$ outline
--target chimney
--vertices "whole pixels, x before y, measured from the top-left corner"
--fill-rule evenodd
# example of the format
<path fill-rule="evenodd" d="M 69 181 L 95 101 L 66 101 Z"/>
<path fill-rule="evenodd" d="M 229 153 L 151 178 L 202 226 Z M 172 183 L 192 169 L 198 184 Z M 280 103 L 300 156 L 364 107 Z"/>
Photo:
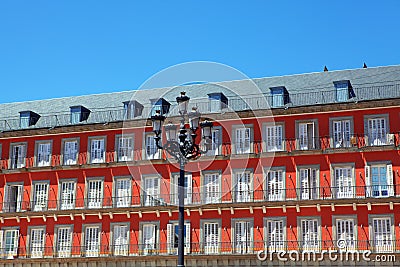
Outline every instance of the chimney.
<path fill-rule="evenodd" d="M 324 66 L 324 72 L 328 72 L 328 70 L 327 66 Z"/>
<path fill-rule="evenodd" d="M 367 68 L 367 66 L 365 62 L 363 64 L 363 68 Z"/>

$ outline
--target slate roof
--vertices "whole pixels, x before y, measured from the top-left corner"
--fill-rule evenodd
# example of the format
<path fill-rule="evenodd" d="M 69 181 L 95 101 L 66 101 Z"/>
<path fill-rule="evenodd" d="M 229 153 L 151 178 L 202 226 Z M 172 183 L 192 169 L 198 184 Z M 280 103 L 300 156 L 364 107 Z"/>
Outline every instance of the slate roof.
<path fill-rule="evenodd" d="M 69 97 L 34 101 L 0 104 L 0 130 L 13 130 L 19 128 L 19 112 L 29 110 L 41 115 L 36 127 L 47 127 L 70 124 L 69 117 L 70 107 L 81 105 L 92 111 L 86 123 L 96 123 L 119 120 L 123 119 L 123 101 L 136 100 L 144 106 L 143 117 L 147 117 L 151 108 L 150 99 L 162 97 L 174 105 L 176 96 L 178 96 L 180 91 L 186 91 L 191 100 L 192 105 L 197 105 L 203 114 L 208 111 L 208 93 L 222 92 L 228 99 L 228 104 L 233 110 L 254 109 L 268 108 L 267 103 L 270 103 L 270 87 L 285 86 L 290 96 L 288 107 L 318 104 L 336 103 L 336 95 L 333 82 L 349 79 L 356 96 L 348 101 L 359 101 L 400 97 L 400 66 L 391 66 L 323 72 L 243 80 L 162 88 L 151 89 Z"/>

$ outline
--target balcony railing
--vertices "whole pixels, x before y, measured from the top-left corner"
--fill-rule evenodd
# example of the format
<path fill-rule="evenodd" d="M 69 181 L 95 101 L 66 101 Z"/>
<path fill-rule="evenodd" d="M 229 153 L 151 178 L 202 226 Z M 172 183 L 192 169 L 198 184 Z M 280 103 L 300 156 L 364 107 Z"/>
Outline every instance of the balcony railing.
<path fill-rule="evenodd" d="M 369 186 L 328 187 L 292 188 L 283 189 L 274 188 L 263 190 L 229 191 L 196 192 L 185 195 L 185 206 L 196 205 L 240 203 L 271 202 L 300 201 L 327 200 L 338 200 L 345 199 L 349 200 L 362 199 L 373 199 L 392 197 L 400 195 L 400 185 L 373 185 Z M 142 193 L 139 195 L 134 195 L 118 197 L 80 198 L 42 201 L 38 203 L 34 201 L 24 201 L 0 202 L 0 208 L 3 213 L 10 213 L 30 211 L 35 212 L 53 211 L 58 210 L 65 211 L 81 209 L 99 209 L 116 208 L 149 207 L 176 206 L 177 194 L 146 195 Z"/>
<path fill-rule="evenodd" d="M 303 241 L 295 240 L 286 240 L 269 242 L 267 241 L 256 241 L 220 242 L 194 242 L 190 244 L 185 244 L 185 255 L 238 255 L 255 254 L 262 250 L 265 253 L 274 253 L 282 251 L 303 253 L 320 253 L 323 251 L 336 251 L 336 253 L 347 252 L 357 252 L 362 253 L 369 250 L 373 253 L 393 253 L 399 253 L 400 249 L 400 240 L 393 239 L 376 241 L 364 240 L 346 240 L 344 247 L 342 240 L 319 240 L 312 240 Z M 0 248 L 0 258 L 3 259 L 61 258 L 102 257 L 129 256 L 151 256 L 158 255 L 162 256 L 175 255 L 177 251 L 173 244 L 165 243 L 149 243 L 145 244 L 123 244 L 119 245 L 91 244 L 90 247 L 86 246 L 65 246 L 59 249 L 55 246 L 36 246 L 29 248 L 25 247 L 11 248 Z M 361 253 L 359 258 L 363 259 Z"/>

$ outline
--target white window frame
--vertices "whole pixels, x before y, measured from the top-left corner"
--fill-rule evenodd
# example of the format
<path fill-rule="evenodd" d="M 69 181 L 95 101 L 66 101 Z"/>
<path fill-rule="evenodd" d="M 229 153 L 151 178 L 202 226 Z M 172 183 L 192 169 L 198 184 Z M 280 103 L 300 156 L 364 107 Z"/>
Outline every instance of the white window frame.
<path fill-rule="evenodd" d="M 367 141 L 366 139 L 366 144 L 370 146 L 380 146 L 390 144 L 390 132 L 389 115 L 387 114 L 375 114 L 373 115 L 365 115 L 364 118 L 364 131 Z M 381 125 L 378 127 L 372 127 L 372 128 L 369 126 L 375 126 L 379 125 L 383 120 L 384 124 L 384 127 L 380 127 L 383 125 Z M 378 122 L 379 119 L 379 124 Z"/>
<path fill-rule="evenodd" d="M 222 154 L 222 127 L 218 126 L 214 126 L 211 131 L 211 147 L 207 152 L 205 155 L 206 156 L 217 156 Z"/>
<path fill-rule="evenodd" d="M 170 221 L 167 225 L 167 253 L 176 255 L 178 252 L 178 243 L 179 241 L 178 237 L 178 233 L 175 228 L 178 228 L 178 221 Z M 191 225 L 190 221 L 185 220 L 187 221 L 184 221 L 184 228 L 185 226 L 184 233 L 184 253 L 185 255 L 190 254 L 191 250 Z"/>
<path fill-rule="evenodd" d="M 297 182 L 298 198 L 304 200 L 314 200 L 319 199 L 321 193 L 319 189 L 320 181 L 320 165 L 298 165 L 297 168 Z M 315 172 L 315 181 L 312 181 L 312 178 L 314 175 Z M 303 177 L 307 179 L 307 181 L 304 181 Z M 306 176 L 303 175 L 306 174 Z"/>
<path fill-rule="evenodd" d="M 7 259 L 13 259 L 18 256 L 19 240 L 20 239 L 19 232 L 20 232 L 19 227 L 3 227 L 0 231 L 0 237 L 2 253 L 1 254 Z M 8 244 L 7 239 L 7 235 L 9 234 L 14 236 L 13 240 Z"/>
<path fill-rule="evenodd" d="M 116 141 L 115 145 L 116 151 L 116 159 L 120 162 L 124 162 L 133 161 L 134 159 L 134 143 L 135 139 L 133 134 L 124 134 L 122 135 L 116 135 Z M 130 147 L 129 145 L 130 142 Z"/>
<path fill-rule="evenodd" d="M 101 163 L 105 163 L 106 161 L 106 156 L 107 138 L 104 136 L 92 136 L 87 140 L 89 140 L 88 145 L 88 162 L 91 164 Z M 93 141 L 94 142 L 99 142 L 94 151 L 93 149 L 92 149 L 94 145 Z"/>
<path fill-rule="evenodd" d="M 310 120 L 305 120 L 297 121 L 295 122 L 296 126 L 296 140 L 297 138 L 296 146 L 296 150 L 311 150 L 318 149 L 319 147 L 319 137 L 318 132 L 319 134 L 318 120 L 316 119 L 312 119 Z"/>
<path fill-rule="evenodd" d="M 269 169 L 264 169 L 264 175 L 265 179 L 264 181 L 265 189 L 264 187 L 265 193 L 265 199 L 268 201 L 284 201 L 286 198 L 286 171 L 285 167 L 273 167 Z M 274 184 L 272 185 L 271 183 L 273 180 Z M 273 179 L 270 178 L 273 177 Z"/>
<path fill-rule="evenodd" d="M 75 209 L 76 201 L 76 199 L 77 179 L 59 179 L 58 187 L 59 189 L 59 209 L 62 210 L 70 210 Z M 66 193 L 63 189 L 67 189 Z"/>
<path fill-rule="evenodd" d="M 220 253 L 221 243 L 221 231 L 222 233 L 221 224 L 221 220 L 212 220 L 206 219 L 208 220 L 200 220 L 201 230 L 201 242 L 204 255 L 205 254 L 218 254 Z M 211 227 L 216 229 L 217 233 L 213 233 L 214 237 L 209 237 L 209 235 L 206 235 L 208 231 L 211 230 L 211 228 L 209 230 L 205 227 Z"/>
<path fill-rule="evenodd" d="M 74 225 L 56 225 L 55 228 L 55 248 L 57 253 L 57 257 L 62 258 L 67 258 L 71 256 L 72 245 L 73 237 L 73 229 Z M 61 238 L 60 235 L 61 231 L 66 231 L 66 235 Z"/>
<path fill-rule="evenodd" d="M 253 199 L 253 180 L 254 174 L 253 176 L 254 170 L 252 169 L 236 169 L 232 171 L 232 189 L 235 203 L 236 202 L 251 202 Z"/>
<path fill-rule="evenodd" d="M 46 226 L 29 226 L 28 229 L 28 249 L 30 258 L 42 258 L 44 257 L 46 241 Z M 35 233 L 37 231 L 40 233 Z"/>
<path fill-rule="evenodd" d="M 32 184 L 32 207 L 33 211 L 45 211 L 48 209 L 48 205 L 50 188 L 50 181 L 38 180 L 40 181 L 33 181 Z M 43 193 L 43 190 L 38 190 L 42 193 L 40 194 L 39 195 L 36 189 L 45 189 Z M 38 188 L 41 187 L 43 188 Z"/>
<path fill-rule="evenodd" d="M 202 203 L 206 204 L 211 203 L 220 203 L 222 195 L 221 196 L 222 182 L 222 175 L 220 171 L 207 171 L 202 173 Z M 209 175 L 213 175 L 216 176 L 216 181 L 212 183 L 208 180 L 212 177 Z M 211 191 L 207 189 L 212 189 Z"/>
<path fill-rule="evenodd" d="M 10 169 L 14 169 L 23 168 L 26 166 L 27 148 L 27 142 L 20 142 L 18 143 L 11 143 L 10 146 Z M 17 157 L 15 154 L 16 152 L 16 147 L 20 148 L 17 150 L 23 152 L 18 153 Z"/>
<path fill-rule="evenodd" d="M 298 220 L 297 226 L 298 224 L 298 233 L 299 239 L 301 242 L 301 247 L 303 251 L 308 252 L 319 252 L 321 249 L 321 218 L 319 217 L 314 216 L 312 217 L 298 217 L 297 222 Z M 310 225 L 309 225 L 312 220 L 313 224 L 317 223 L 316 224 L 317 228 L 317 232 L 311 231 L 308 235 L 307 240 L 304 239 L 304 236 L 308 234 L 304 233 L 303 232 L 303 221 L 305 226 L 306 223 L 308 229 Z"/>
<path fill-rule="evenodd" d="M 394 214 L 380 214 L 378 215 L 368 215 L 369 218 L 370 240 L 372 244 L 373 251 L 377 253 L 381 253 L 394 252 L 395 248 L 395 244 L 396 240 L 395 237 Z M 386 234 L 381 232 L 381 237 L 376 237 L 376 231 L 375 226 L 378 226 L 378 224 L 374 222 L 379 220 L 381 221 L 384 220 L 389 221 L 389 225 L 385 225 L 386 230 Z M 387 231 L 388 230 L 391 232 L 387 233 Z"/>
<path fill-rule="evenodd" d="M 63 139 L 62 142 L 62 164 L 65 165 L 74 165 L 78 164 L 78 162 L 80 143 L 79 138 L 70 138 L 66 139 Z M 76 143 L 75 148 L 75 154 L 72 148 L 72 143 Z M 67 154 L 67 143 L 70 151 Z M 69 147 L 70 145 L 71 147 L 70 149 Z"/>
<path fill-rule="evenodd" d="M 254 222 L 253 218 L 232 218 L 231 221 L 232 240 L 233 244 L 234 252 L 240 254 L 249 254 L 253 253 L 252 248 L 254 247 L 253 240 L 254 236 L 253 238 L 254 227 L 253 229 Z M 238 225 L 242 231 L 244 227 L 244 233 L 238 234 Z"/>
<path fill-rule="evenodd" d="M 139 222 L 140 232 L 140 246 L 139 251 L 140 249 L 142 255 L 149 255 L 156 254 L 159 246 L 160 230 L 160 222 L 158 221 L 142 221 L 144 222 Z M 151 230 L 151 228 L 153 228 L 152 232 L 153 232 L 150 238 L 145 237 L 145 232 L 147 228 Z"/>
<path fill-rule="evenodd" d="M 354 137 L 354 128 L 353 117 L 334 117 L 329 119 L 330 121 L 330 142 L 331 148 L 347 148 L 352 146 L 352 140 Z"/>
<path fill-rule="evenodd" d="M 345 216 L 332 216 L 332 223 L 334 236 L 334 240 L 336 240 L 336 244 L 334 244 L 339 251 L 356 251 L 357 249 L 357 244 L 358 236 L 357 227 L 358 225 L 357 220 L 357 216 L 347 215 Z M 347 229 L 346 233 L 341 233 L 339 230 L 339 224 L 343 224 L 345 225 Z M 338 245 L 339 241 L 341 246 L 340 248 Z M 347 233 L 348 230 L 351 233 Z M 344 245 L 345 243 L 345 247 L 341 247 Z"/>
<path fill-rule="evenodd" d="M 163 202 L 160 195 L 161 191 L 161 177 L 157 175 L 151 175 L 147 176 L 147 175 L 142 177 L 142 181 L 143 193 L 142 202 L 144 206 L 157 206 Z M 152 182 L 151 183 L 148 181 L 152 180 Z"/>
<path fill-rule="evenodd" d="M 35 144 L 35 163 L 37 167 L 46 167 L 51 165 L 52 157 L 52 143 L 54 143 L 50 140 L 43 141 L 36 141 Z"/>
<path fill-rule="evenodd" d="M 85 257 L 98 257 L 100 254 L 100 249 L 102 236 L 101 231 L 101 224 L 84 224 L 83 227 L 83 240 Z M 90 233 L 91 234 L 88 229 L 98 229 L 97 232 L 97 240 L 94 240 L 95 238 L 92 241 L 92 238 L 88 239 L 88 234 Z M 95 233 L 95 231 L 92 232 Z"/>
<path fill-rule="evenodd" d="M 114 177 L 113 188 L 114 207 L 120 208 L 121 207 L 130 207 L 131 205 L 132 193 L 132 178 L 130 177 Z M 127 188 L 123 188 L 119 186 L 119 183 L 127 185 Z"/>
<path fill-rule="evenodd" d="M 91 177 L 86 179 L 86 195 L 85 193 L 87 204 L 87 208 L 102 208 L 103 204 L 104 190 L 104 177 Z M 90 183 L 94 182 L 98 182 L 100 183 L 100 187 L 97 186 L 93 188 L 97 189 L 101 190 L 98 192 L 91 193 Z M 91 195 L 94 194 L 93 196 Z"/>
<path fill-rule="evenodd" d="M 114 256 L 129 256 L 130 250 L 130 226 L 129 222 L 120 222 L 116 223 L 111 223 L 111 232 L 112 248 L 112 252 Z M 125 238 L 122 234 L 117 236 L 116 231 L 116 227 L 125 228 Z"/>
<path fill-rule="evenodd" d="M 185 205 L 189 205 L 193 203 L 193 183 L 192 174 L 190 173 L 185 172 L 185 177 L 184 198 L 184 203 Z M 178 203 L 178 187 L 179 189 L 178 183 L 180 174 L 178 173 L 172 173 L 170 186 L 171 198 L 171 204 L 173 204 L 177 205 Z"/>
<path fill-rule="evenodd" d="M 234 125 L 232 128 L 233 133 L 232 134 L 234 142 L 233 143 L 234 149 L 231 151 L 234 151 L 236 155 L 237 154 L 248 154 L 253 153 L 253 137 L 254 133 L 252 124 L 248 124 L 244 125 Z"/>
<path fill-rule="evenodd" d="M 143 153 L 143 157 L 144 159 L 149 160 L 162 159 L 162 155 L 161 150 L 157 148 L 155 140 L 154 141 L 155 134 L 151 132 L 147 132 L 144 134 Z M 161 137 L 160 143 L 162 142 L 162 138 Z"/>
<path fill-rule="evenodd" d="M 286 217 L 266 217 L 268 218 L 264 218 L 264 234 L 266 242 L 265 245 L 266 245 L 265 249 L 269 251 L 277 252 L 278 251 L 286 251 L 287 245 L 286 221 Z M 281 226 L 277 227 L 282 229 L 277 229 L 276 225 L 278 224 Z M 274 230 L 270 229 L 272 225 L 274 225 Z"/>
<path fill-rule="evenodd" d="M 22 210 L 22 205 L 24 197 L 24 184 L 19 182 L 17 183 L 6 183 L 4 189 L 4 197 L 3 212 L 21 212 Z M 10 195 L 11 191 L 11 187 L 16 187 L 16 192 L 14 192 L 15 196 L 15 200 L 11 202 Z"/>
<path fill-rule="evenodd" d="M 264 140 L 263 144 L 264 148 L 264 151 L 269 152 L 275 152 L 284 151 L 285 147 L 285 124 L 282 122 L 277 122 L 275 123 L 264 123 L 263 126 L 264 131 L 263 129 Z"/>
<path fill-rule="evenodd" d="M 376 198 L 385 197 L 390 197 L 394 196 L 394 180 L 393 167 L 391 162 L 367 162 L 367 164 L 365 167 L 365 177 L 366 193 L 366 197 L 372 197 Z M 386 176 L 386 180 L 387 184 L 385 185 L 374 185 L 373 182 L 373 172 L 372 168 L 374 168 L 375 167 L 382 168 L 386 168 L 386 173 L 385 171 Z M 376 189 L 379 189 L 380 194 L 379 195 L 375 195 Z M 384 191 L 386 191 L 386 194 L 383 194 Z"/>

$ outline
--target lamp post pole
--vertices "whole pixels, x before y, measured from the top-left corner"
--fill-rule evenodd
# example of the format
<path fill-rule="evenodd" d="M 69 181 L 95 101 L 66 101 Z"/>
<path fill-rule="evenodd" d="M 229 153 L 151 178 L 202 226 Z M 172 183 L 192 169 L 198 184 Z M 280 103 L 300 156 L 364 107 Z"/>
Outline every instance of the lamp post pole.
<path fill-rule="evenodd" d="M 184 267 L 184 207 L 185 165 L 190 160 L 196 159 L 202 154 L 207 152 L 211 144 L 211 130 L 213 125 L 212 122 L 206 121 L 200 123 L 200 114 L 195 107 L 191 112 L 187 112 L 188 103 L 190 98 L 186 96 L 185 92 L 181 92 L 180 96 L 176 98 L 181 119 L 178 140 L 176 140 L 177 132 L 177 127 L 170 123 L 165 126 L 167 141 L 164 146 L 160 144 L 161 139 L 162 127 L 163 122 L 165 118 L 158 109 L 155 115 L 151 116 L 151 119 L 153 123 L 153 131 L 155 134 L 155 138 L 156 146 L 160 149 L 166 150 L 171 155 L 179 162 L 180 173 L 178 181 L 178 209 L 179 213 L 178 222 L 178 267 Z M 196 141 L 197 136 L 196 132 L 199 127 L 199 124 L 202 129 L 202 137 L 205 141 L 205 151 L 202 151 Z M 187 114 L 189 121 L 190 130 L 187 130 L 185 120 Z M 185 233 L 189 235 L 191 233 Z"/>

